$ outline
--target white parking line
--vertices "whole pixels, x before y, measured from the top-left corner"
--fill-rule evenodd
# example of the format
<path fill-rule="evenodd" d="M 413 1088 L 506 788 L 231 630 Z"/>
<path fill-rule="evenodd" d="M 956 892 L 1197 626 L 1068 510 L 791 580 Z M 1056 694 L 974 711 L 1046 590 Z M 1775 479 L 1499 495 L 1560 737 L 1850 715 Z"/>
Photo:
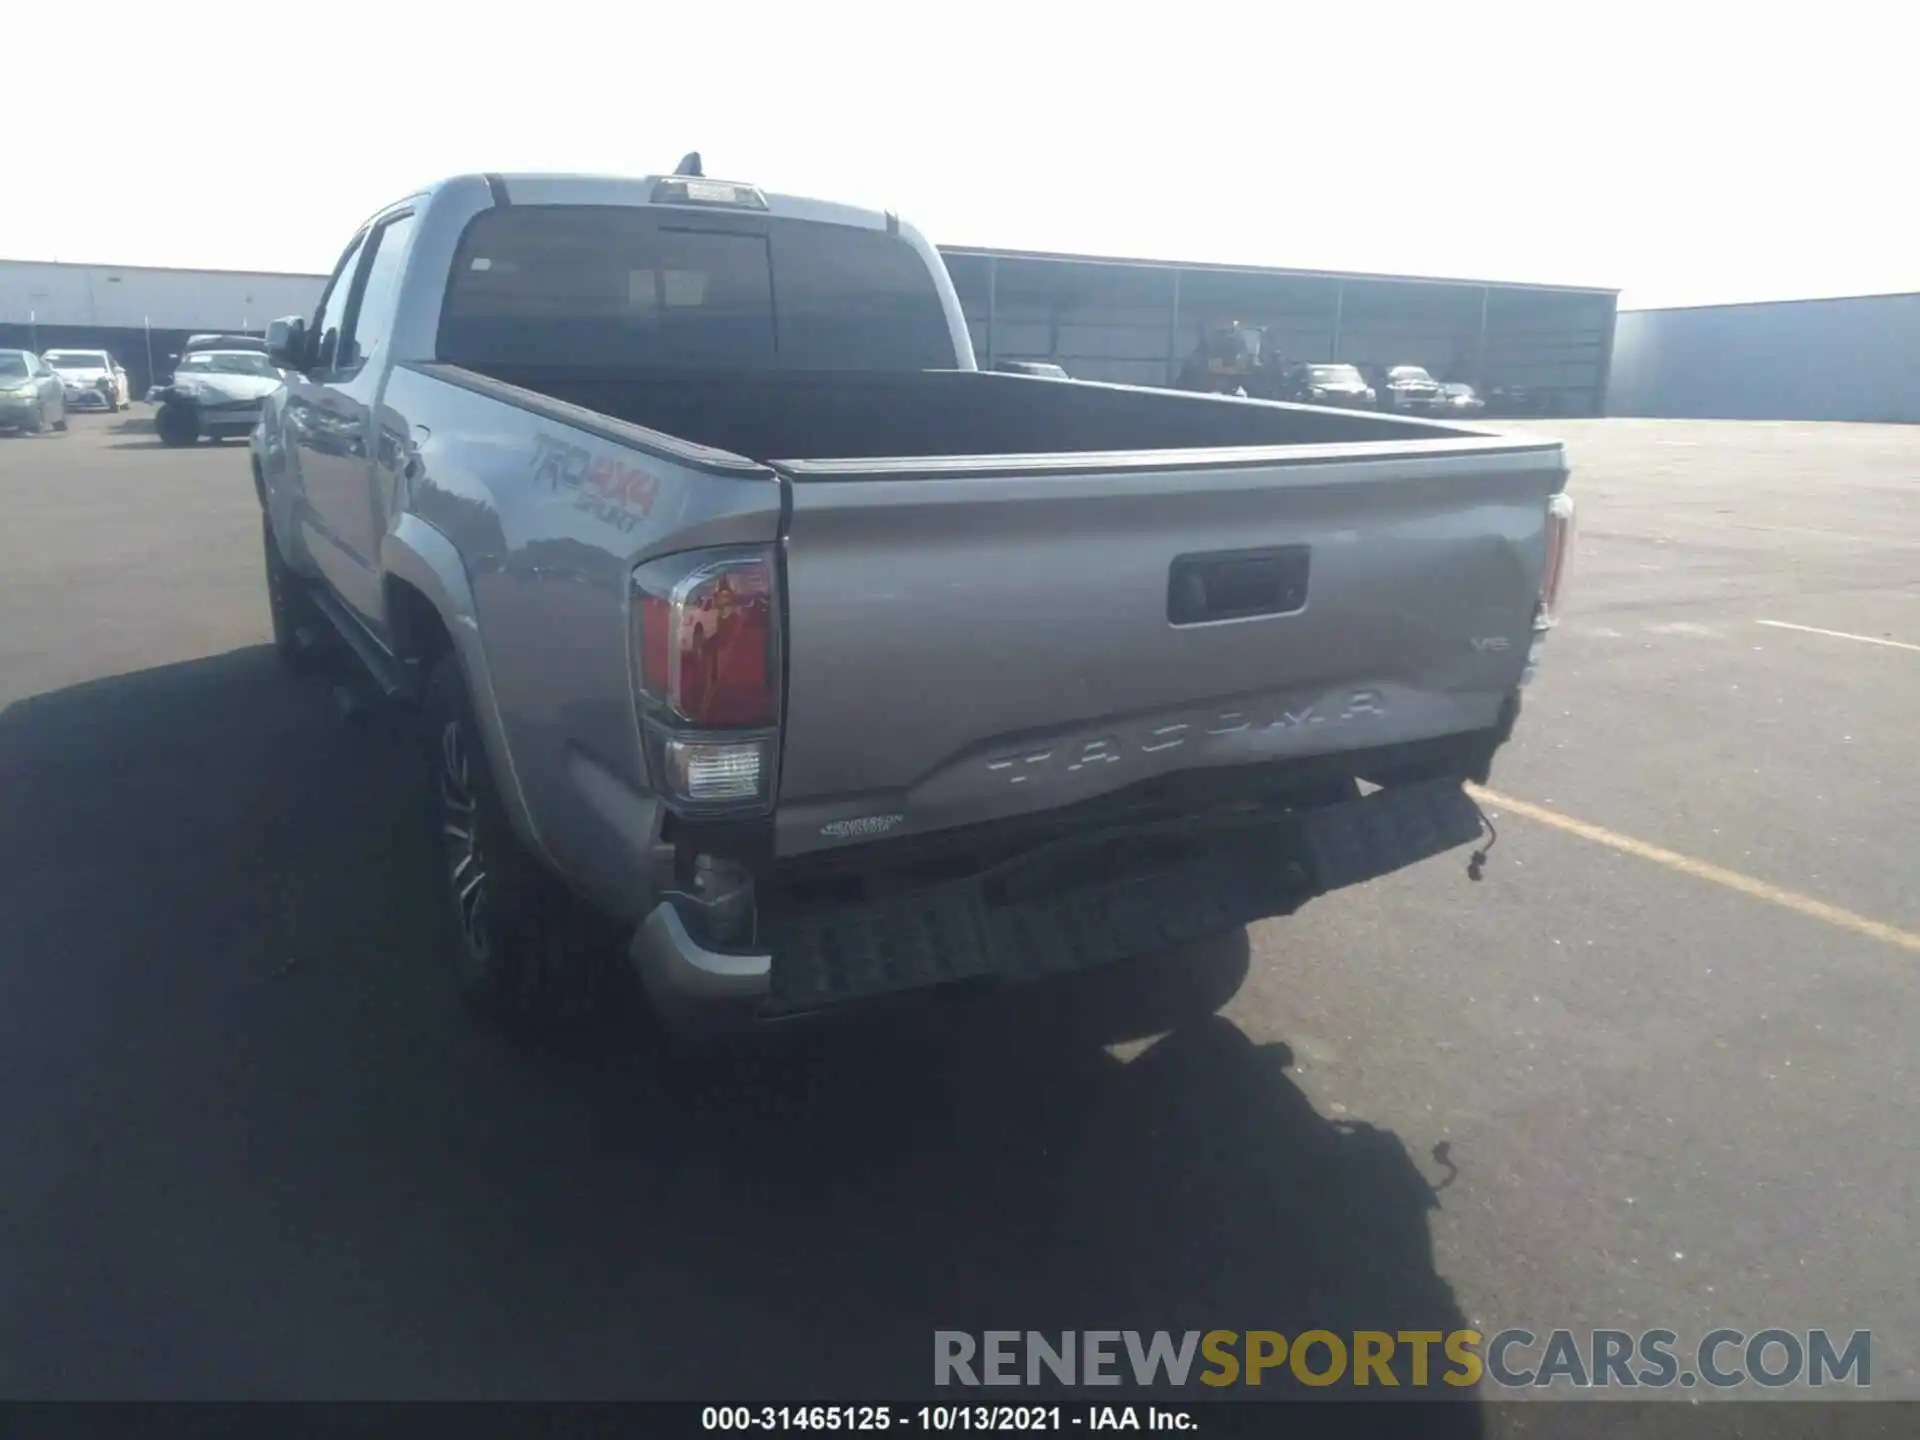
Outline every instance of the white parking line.
<path fill-rule="evenodd" d="M 1916 652 L 1920 652 L 1920 645 L 1878 637 L 1874 637 L 1767 619 L 1758 619 L 1755 623 L 1765 626 L 1807 633 Z"/>

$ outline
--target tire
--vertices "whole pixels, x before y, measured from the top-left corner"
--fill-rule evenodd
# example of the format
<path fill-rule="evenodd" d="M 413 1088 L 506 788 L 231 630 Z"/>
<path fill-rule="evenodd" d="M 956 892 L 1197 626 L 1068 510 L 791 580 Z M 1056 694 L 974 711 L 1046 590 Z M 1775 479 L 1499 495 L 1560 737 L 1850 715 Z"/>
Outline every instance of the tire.
<path fill-rule="evenodd" d="M 42 433 L 46 427 L 44 404 L 36 407 L 32 421 L 28 423 L 23 423 L 20 427 L 22 434 L 37 435 Z"/>
<path fill-rule="evenodd" d="M 274 648 L 282 663 L 296 674 L 306 674 L 318 669 L 325 657 L 318 642 L 320 619 L 294 573 L 285 563 L 272 530 L 270 518 L 262 512 L 262 531 L 265 574 Z"/>
<path fill-rule="evenodd" d="M 457 659 L 450 652 L 436 661 L 423 693 L 424 747 L 430 782 L 429 808 L 438 858 L 438 888 L 454 982 L 463 1001 L 490 1024 L 518 1040 L 592 1028 L 605 1016 L 615 935 L 611 924 L 579 900 L 519 841 L 498 794 Z"/>
<path fill-rule="evenodd" d="M 155 419 L 155 429 L 163 445 L 174 447 L 183 447 L 195 444 L 198 438 L 198 417 L 188 414 L 176 405 L 163 404 Z"/>

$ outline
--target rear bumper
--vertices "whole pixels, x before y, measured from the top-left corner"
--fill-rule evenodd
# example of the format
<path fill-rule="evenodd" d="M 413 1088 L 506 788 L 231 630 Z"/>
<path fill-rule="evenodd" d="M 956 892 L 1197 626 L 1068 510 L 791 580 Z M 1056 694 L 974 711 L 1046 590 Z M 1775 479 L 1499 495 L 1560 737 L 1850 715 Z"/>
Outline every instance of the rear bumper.
<path fill-rule="evenodd" d="M 659 902 L 635 931 L 629 946 L 629 959 L 654 1006 L 670 1019 L 687 1019 L 692 1012 L 710 1012 L 747 1020 L 763 1007 L 771 992 L 772 955 L 765 953 L 731 953 L 712 950 L 694 938 L 672 901 Z"/>
<path fill-rule="evenodd" d="M 699 943 L 670 901 L 658 905 L 632 936 L 630 958 L 650 998 L 671 1021 L 777 1019 L 944 984 L 985 980 L 1033 980 L 1097 967 L 1284 914 L 1320 894 L 1381 876 L 1472 841 L 1481 832 L 1479 811 L 1456 778 L 1403 783 L 1359 799 L 1302 810 L 1255 810 L 1196 823 L 1181 820 L 1099 830 L 1039 850 L 978 876 L 877 901 L 841 905 L 774 922 L 754 953 L 721 952 Z M 1148 846 L 1181 841 L 1181 855 L 1114 878 L 1056 886 L 1035 874 L 1091 846 L 1121 843 Z"/>

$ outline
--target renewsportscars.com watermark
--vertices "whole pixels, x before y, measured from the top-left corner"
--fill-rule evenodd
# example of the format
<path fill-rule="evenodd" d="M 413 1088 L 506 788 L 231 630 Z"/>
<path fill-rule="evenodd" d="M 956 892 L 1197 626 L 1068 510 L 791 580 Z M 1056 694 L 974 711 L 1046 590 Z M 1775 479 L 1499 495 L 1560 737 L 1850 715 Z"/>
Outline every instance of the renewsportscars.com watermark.
<path fill-rule="evenodd" d="M 1871 1333 L 1769 1328 L 1755 1331 L 1715 1328 L 1687 1346 L 1673 1330 L 1555 1329 L 1542 1334 L 1510 1327 L 1488 1336 L 1473 1330 L 1334 1331 L 1315 1329 L 1291 1335 L 1269 1330 L 1021 1332 L 940 1330 L 934 1334 L 934 1383 L 941 1386 L 1206 1386 L 1217 1391 L 1274 1384 L 1326 1387 L 1468 1388 L 1486 1381 L 1502 1389 L 1609 1388 L 1628 1389 L 1871 1386 Z"/>

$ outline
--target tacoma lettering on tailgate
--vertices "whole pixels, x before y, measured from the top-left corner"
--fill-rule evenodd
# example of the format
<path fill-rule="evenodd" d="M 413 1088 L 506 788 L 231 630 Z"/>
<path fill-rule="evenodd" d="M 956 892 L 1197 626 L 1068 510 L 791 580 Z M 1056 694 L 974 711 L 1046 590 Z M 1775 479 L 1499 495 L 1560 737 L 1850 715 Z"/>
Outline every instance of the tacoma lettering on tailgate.
<path fill-rule="evenodd" d="M 987 770 L 1016 785 L 1053 775 L 1072 774 L 1093 768 L 1123 764 L 1132 755 L 1162 752 L 1212 738 L 1250 732 L 1297 729 L 1346 722 L 1366 716 L 1385 716 L 1385 698 L 1376 690 L 1353 691 L 1343 703 L 1325 700 L 1272 713 L 1240 710 L 1220 712 L 1204 722 L 1184 722 L 1141 727 L 1136 731 L 1048 747 L 1044 743 L 991 757 L 985 762 Z"/>

